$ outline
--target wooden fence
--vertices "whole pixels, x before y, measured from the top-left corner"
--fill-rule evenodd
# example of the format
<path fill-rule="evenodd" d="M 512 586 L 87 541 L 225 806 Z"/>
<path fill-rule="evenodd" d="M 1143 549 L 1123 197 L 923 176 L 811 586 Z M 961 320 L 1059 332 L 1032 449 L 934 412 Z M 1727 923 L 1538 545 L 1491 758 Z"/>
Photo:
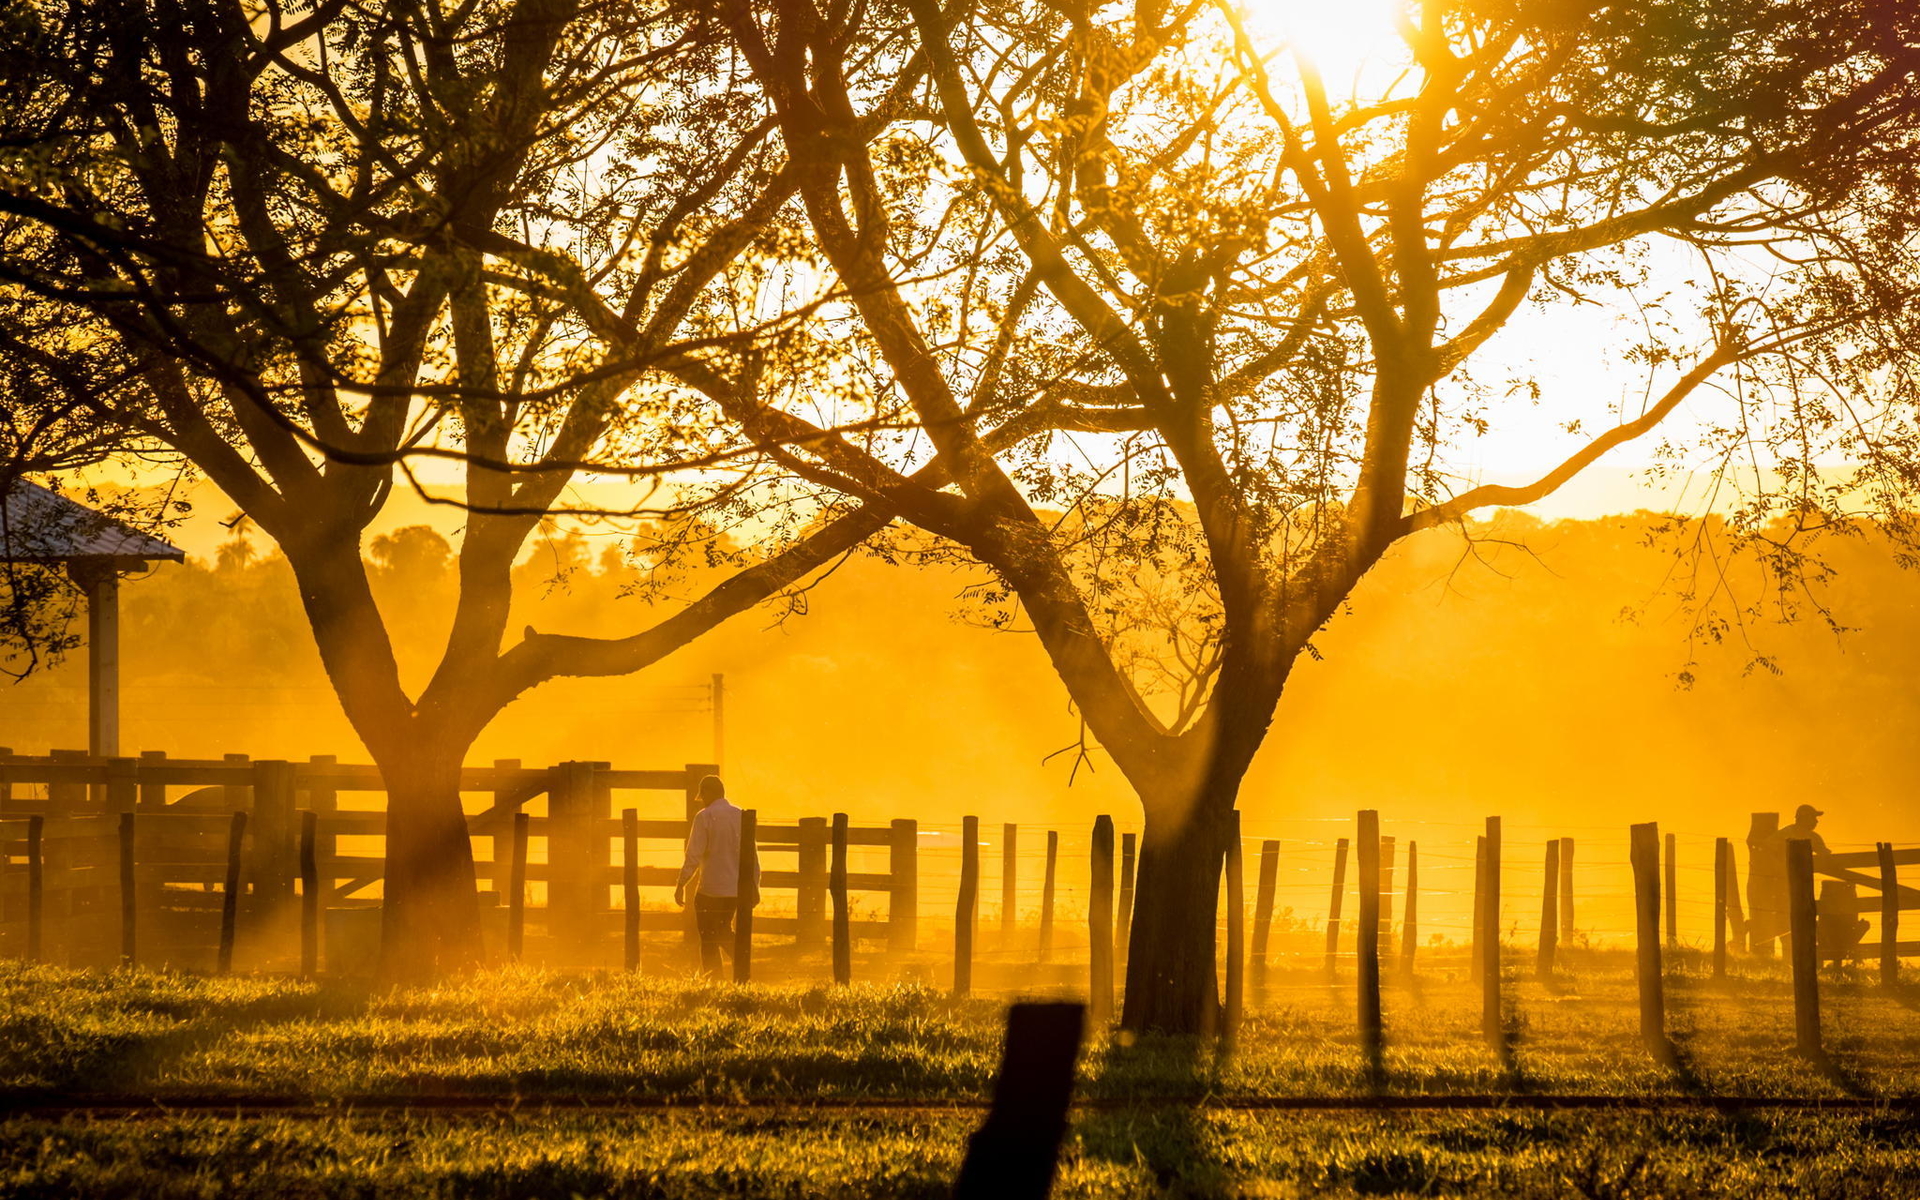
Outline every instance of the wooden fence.
<path fill-rule="evenodd" d="M 310 825 L 312 893 L 331 960 L 363 959 L 377 938 L 378 886 L 385 875 L 383 781 L 377 768 L 320 758 L 298 762 L 247 759 L 92 758 L 69 751 L 33 758 L 0 753 L 0 951 L 85 966 L 122 961 L 127 928 L 139 928 L 136 958 L 148 964 L 211 965 L 219 948 L 234 812 L 247 814 L 237 852 L 239 961 L 248 966 L 283 969 L 300 955 L 302 825 Z M 717 769 L 701 763 L 674 770 L 622 770 L 605 763 L 571 762 L 536 769 L 505 760 L 461 772 L 460 791 L 485 806 L 466 819 L 490 929 L 504 942 L 517 815 L 531 845 L 520 878 L 542 902 L 528 905 L 540 936 L 527 941 L 532 957 L 567 966 L 614 966 L 626 917 L 612 902 L 628 875 L 612 848 L 626 840 L 621 810 L 635 809 L 637 841 L 683 845 L 699 780 Z M 758 826 L 757 846 L 766 864 L 761 891 L 791 893 L 793 916 L 759 915 L 757 932 L 790 936 L 809 949 L 826 943 L 830 829 L 826 817 Z M 887 895 L 885 919 L 849 921 L 852 938 L 884 941 L 893 951 L 913 948 L 917 925 L 918 829 L 914 820 L 896 820 L 886 827 L 847 829 L 847 845 L 886 849 L 887 871 L 846 873 L 847 890 Z M 665 908 L 640 911 L 640 930 L 691 933 L 689 915 Z M 678 866 L 637 866 L 638 885 L 672 888 Z"/>

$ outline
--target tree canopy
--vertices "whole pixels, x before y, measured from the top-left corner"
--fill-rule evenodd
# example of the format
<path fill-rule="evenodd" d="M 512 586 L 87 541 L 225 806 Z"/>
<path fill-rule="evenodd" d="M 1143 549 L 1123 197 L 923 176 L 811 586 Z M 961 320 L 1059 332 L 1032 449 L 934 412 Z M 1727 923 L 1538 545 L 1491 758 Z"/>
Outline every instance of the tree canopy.
<path fill-rule="evenodd" d="M 1901 513 L 1916 479 L 1910 380 L 1918 17 L 1872 0 L 1428 1 L 1396 5 L 1391 50 L 1341 76 L 1253 9 L 1222 3 L 747 3 L 639 9 L 548 1 L 285 11 L 204 0 L 169 9 L 123 0 L 83 10 L 29 6 L 8 25 L 0 256 L 24 350 L 111 384 L 76 388 L 114 428 L 190 460 L 283 546 L 342 702 L 396 786 L 395 877 L 472 891 L 446 774 L 477 730 L 514 696 L 554 674 L 632 671 L 898 521 L 917 530 L 882 553 L 969 556 L 994 570 L 1003 616 L 1031 623 L 1094 741 L 1139 791 L 1147 818 L 1125 1023 L 1190 1031 L 1212 1019 L 1213 896 L 1234 798 L 1300 654 L 1390 546 L 1415 531 L 1546 496 L 1618 445 L 1671 428 L 1682 407 L 1712 401 L 1713 419 L 1680 435 L 1711 463 L 1752 464 L 1741 521 L 1756 533 L 1784 509 L 1808 527 L 1863 498 Z M 511 567 L 530 533 L 589 472 L 655 481 L 648 504 L 756 535 L 737 576 L 633 638 L 603 640 L 506 630 Z M 1476 435 L 1559 399 L 1524 374 L 1496 382 L 1488 351 L 1538 314 L 1630 312 L 1644 331 L 1618 350 L 1642 371 L 1647 396 L 1615 413 L 1568 413 L 1566 457 L 1527 484 L 1474 484 L 1458 464 Z M 460 595 L 442 665 L 418 696 L 402 690 L 356 546 L 396 479 L 431 489 L 440 470 L 458 477 Z M 1860 468 L 1844 480 L 1820 470 L 1836 454 Z"/>

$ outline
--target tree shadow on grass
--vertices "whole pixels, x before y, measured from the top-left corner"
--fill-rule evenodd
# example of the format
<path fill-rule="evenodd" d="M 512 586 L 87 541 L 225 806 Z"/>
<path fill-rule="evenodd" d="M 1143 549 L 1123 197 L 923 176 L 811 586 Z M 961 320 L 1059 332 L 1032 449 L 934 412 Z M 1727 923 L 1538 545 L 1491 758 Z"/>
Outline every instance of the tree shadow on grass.
<path fill-rule="evenodd" d="M 1873 1094 L 1872 1089 L 1856 1074 L 1836 1058 L 1824 1045 L 1809 1051 L 1803 1051 L 1799 1054 L 1807 1063 L 1810 1069 L 1831 1085 L 1853 1097 L 1865 1097 Z"/>
<path fill-rule="evenodd" d="M 1230 1189 L 1231 1174 L 1216 1148 L 1203 1106 L 1205 1098 L 1216 1091 L 1229 1054 L 1210 1038 L 1148 1036 L 1124 1044 L 1117 1038 L 1093 1056 L 1099 1068 L 1085 1094 L 1104 1101 L 1137 1100 L 1140 1105 L 1081 1112 L 1073 1124 L 1080 1155 L 1142 1170 L 1152 1176 L 1155 1194 L 1174 1197 L 1219 1195 Z"/>
<path fill-rule="evenodd" d="M 372 1003 L 370 989 L 332 987 L 313 993 L 274 994 L 230 1004 L 183 1003 L 144 995 L 134 988 L 103 1013 L 62 1020 L 40 1011 L 19 1012 L 0 1020 L 0 1058 L 14 1065 L 14 1080 L 29 1081 L 0 1092 L 6 1100 L 24 1101 L 77 1094 L 119 1094 L 151 1090 L 167 1068 L 237 1033 L 282 1022 L 343 1019 L 364 1014 Z M 115 1017 L 174 1019 L 177 1023 L 147 1030 L 135 1019 L 116 1029 Z"/>

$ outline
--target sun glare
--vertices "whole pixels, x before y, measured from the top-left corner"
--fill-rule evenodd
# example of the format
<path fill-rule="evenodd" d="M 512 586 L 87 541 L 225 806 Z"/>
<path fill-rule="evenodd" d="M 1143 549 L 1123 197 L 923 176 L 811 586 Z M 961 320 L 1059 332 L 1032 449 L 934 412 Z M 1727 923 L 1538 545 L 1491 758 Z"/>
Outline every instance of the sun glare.
<path fill-rule="evenodd" d="M 1395 31 L 1394 12 L 1398 0 L 1247 0 L 1248 19 L 1272 44 L 1301 52 L 1333 86 L 1359 80 L 1370 68 L 1387 67 L 1404 56 L 1405 48 Z"/>

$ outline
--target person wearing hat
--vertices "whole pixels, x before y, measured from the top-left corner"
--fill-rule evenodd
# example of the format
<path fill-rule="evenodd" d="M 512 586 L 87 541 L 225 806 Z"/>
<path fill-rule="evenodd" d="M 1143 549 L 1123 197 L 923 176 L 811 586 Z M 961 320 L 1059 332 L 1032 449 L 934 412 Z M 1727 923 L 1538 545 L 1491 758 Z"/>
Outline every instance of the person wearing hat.
<path fill-rule="evenodd" d="M 1828 848 L 1815 827 L 1823 812 L 1810 804 L 1802 804 L 1796 809 L 1792 823 L 1750 840 L 1751 862 L 1749 888 L 1750 911 L 1748 928 L 1749 946 L 1754 953 L 1771 956 L 1777 944 L 1784 949 L 1789 927 L 1786 868 L 1785 863 L 1787 842 L 1800 838 L 1811 843 L 1815 868 L 1819 868 L 1828 856 Z"/>
<path fill-rule="evenodd" d="M 1797 807 L 1793 823 L 1782 828 L 1766 840 L 1776 854 L 1784 855 L 1786 842 L 1795 839 L 1806 840 L 1811 843 L 1815 870 L 1820 869 L 1829 855 L 1829 850 L 1823 838 L 1815 829 L 1818 819 L 1825 814 L 1810 804 L 1803 803 Z"/>
<path fill-rule="evenodd" d="M 1785 899 L 1786 877 L 1785 860 L 1787 843 L 1796 839 L 1810 842 L 1813 869 L 1818 873 L 1828 866 L 1830 851 L 1824 839 L 1814 828 L 1824 812 L 1804 802 L 1796 808 L 1794 821 L 1765 839 L 1763 847 L 1777 876 L 1780 914 L 1778 936 L 1784 948 L 1789 942 Z M 1827 913 L 1823 903 L 1818 940 L 1822 946 L 1821 956 L 1837 961 L 1846 957 L 1852 948 L 1860 942 L 1868 927 L 1868 922 L 1847 914 Z"/>

